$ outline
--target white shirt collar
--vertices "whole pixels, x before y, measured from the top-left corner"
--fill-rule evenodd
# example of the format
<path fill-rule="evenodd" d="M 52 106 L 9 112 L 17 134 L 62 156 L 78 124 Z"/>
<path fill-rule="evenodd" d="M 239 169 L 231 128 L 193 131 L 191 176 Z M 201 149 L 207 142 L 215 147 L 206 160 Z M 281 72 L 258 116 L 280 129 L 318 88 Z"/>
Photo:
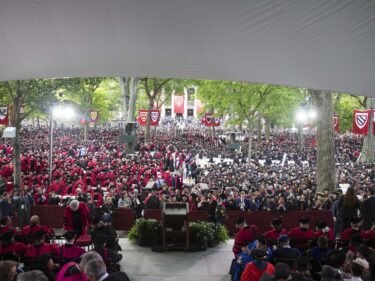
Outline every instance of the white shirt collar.
<path fill-rule="evenodd" d="M 108 277 L 109 275 L 110 274 L 106 273 L 101 277 L 100 278 L 98 281 L 102 281 Z"/>

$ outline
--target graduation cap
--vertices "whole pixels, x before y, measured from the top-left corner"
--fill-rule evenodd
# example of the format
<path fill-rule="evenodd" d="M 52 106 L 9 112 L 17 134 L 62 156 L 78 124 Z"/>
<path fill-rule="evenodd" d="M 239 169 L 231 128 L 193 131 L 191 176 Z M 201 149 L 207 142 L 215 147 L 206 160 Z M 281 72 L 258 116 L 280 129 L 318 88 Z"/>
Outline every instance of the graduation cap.
<path fill-rule="evenodd" d="M 34 239 L 36 240 L 40 240 L 45 236 L 46 232 L 44 230 L 40 230 L 34 233 Z"/>
<path fill-rule="evenodd" d="M 281 219 L 277 218 L 276 218 L 274 219 L 273 219 L 271 223 L 273 227 L 274 226 L 280 226 L 282 223 Z"/>
<path fill-rule="evenodd" d="M 351 223 L 356 224 L 360 223 L 362 219 L 363 218 L 358 217 L 354 217 L 351 219 Z"/>
<path fill-rule="evenodd" d="M 75 231 L 68 231 L 66 232 L 65 232 L 63 236 L 67 239 L 65 240 L 69 240 L 68 241 L 73 239 L 75 237 L 76 233 Z"/>
<path fill-rule="evenodd" d="M 281 235 L 278 240 L 280 243 L 285 243 L 289 241 L 289 237 L 286 235 Z"/>
<path fill-rule="evenodd" d="M 266 251 L 262 249 L 256 248 L 251 251 L 251 256 L 256 259 L 262 259 L 266 258 L 267 254 L 267 252 Z"/>
<path fill-rule="evenodd" d="M 299 219 L 299 223 L 304 224 L 309 224 L 310 220 L 309 218 L 303 217 Z"/>
<path fill-rule="evenodd" d="M 7 231 L 0 236 L 0 240 L 6 241 L 10 241 L 14 236 L 15 235 L 13 230 L 9 230 Z"/>

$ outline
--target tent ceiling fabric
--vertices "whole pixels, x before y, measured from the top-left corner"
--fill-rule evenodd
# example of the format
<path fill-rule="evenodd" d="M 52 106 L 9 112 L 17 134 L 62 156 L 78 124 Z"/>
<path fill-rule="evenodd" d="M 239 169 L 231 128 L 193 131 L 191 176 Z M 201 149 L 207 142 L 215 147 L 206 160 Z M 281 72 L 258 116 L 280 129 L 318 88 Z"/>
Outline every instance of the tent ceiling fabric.
<path fill-rule="evenodd" d="M 0 2 L 0 80 L 8 80 L 55 77 L 104 76 L 136 76 L 189 78 L 261 82 L 354 93 L 360 95 L 375 96 L 375 1 L 371 0 L 217 0 L 4 0 Z"/>

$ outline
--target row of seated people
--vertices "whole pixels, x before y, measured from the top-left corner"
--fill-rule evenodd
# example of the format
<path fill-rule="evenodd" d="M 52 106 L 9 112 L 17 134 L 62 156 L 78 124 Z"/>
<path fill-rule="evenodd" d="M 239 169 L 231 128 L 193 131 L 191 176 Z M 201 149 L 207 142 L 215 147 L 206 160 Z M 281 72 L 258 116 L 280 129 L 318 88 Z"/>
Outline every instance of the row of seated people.
<path fill-rule="evenodd" d="M 96 251 L 89 251 L 89 252 L 82 254 L 79 261 L 71 261 L 62 265 L 56 264 L 53 259 L 52 255 L 48 254 L 43 254 L 39 256 L 33 266 L 25 270 L 21 268 L 18 263 L 12 260 L 8 260 L 0 261 L 0 280 L 3 281 L 66 281 L 80 281 L 97 280 L 108 281 L 112 280 L 121 281 L 129 281 L 129 279 L 125 272 L 121 271 L 113 272 L 108 271 L 106 264 L 101 255 Z"/>
<path fill-rule="evenodd" d="M 279 263 L 287 264 L 291 270 L 300 274 L 304 275 L 304 279 L 302 276 L 291 280 L 321 280 L 322 266 L 328 264 L 335 265 L 339 264 L 341 267 L 346 259 L 351 260 L 355 260 L 365 265 L 361 275 L 369 274 L 369 264 L 373 259 L 375 262 L 375 249 L 367 246 L 363 242 L 360 235 L 356 234 L 352 236 L 348 246 L 338 249 L 334 249 L 329 246 L 328 239 L 324 236 L 317 238 L 317 245 L 305 250 L 298 249 L 292 246 L 287 235 L 280 236 L 277 245 L 269 245 L 264 236 L 258 236 L 256 240 L 250 243 L 241 246 L 241 253 L 237 254 L 231 265 L 231 276 L 233 281 L 242 281 L 259 280 L 262 274 L 268 270 L 262 266 L 269 262 L 270 268 Z M 347 273 L 350 273 L 347 268 Z"/>
<path fill-rule="evenodd" d="M 26 268 L 32 266 L 41 255 L 48 254 L 57 262 L 61 264 L 78 259 L 86 251 L 75 244 L 78 237 L 74 231 L 68 231 L 61 237 L 55 236 L 52 230 L 45 226 L 39 225 L 39 218 L 33 215 L 29 226 L 24 227 L 20 232 L 16 232 L 14 228 L 9 224 L 2 228 L 2 234 L 0 234 L 0 259 L 11 259 L 23 262 Z M 94 249 L 100 252 L 109 269 L 113 270 L 118 267 L 118 263 L 122 257 L 117 253 L 120 249 L 118 243 L 117 234 L 107 221 L 98 218 L 94 218 L 90 231 L 91 237 L 90 242 L 92 241 L 94 245 Z M 62 239 L 67 241 L 63 246 L 52 242 L 57 239 Z"/>
<path fill-rule="evenodd" d="M 339 239 L 334 236 L 333 229 L 327 225 L 326 221 L 321 221 L 317 223 L 315 231 L 310 228 L 310 220 L 304 217 L 299 220 L 299 226 L 293 228 L 288 231 L 282 227 L 282 223 L 281 219 L 274 219 L 271 223 L 271 229 L 263 234 L 269 245 L 276 245 L 280 236 L 287 236 L 297 248 L 306 248 L 310 246 L 312 242 L 316 244 L 317 239 L 322 236 L 326 237 L 331 245 L 347 245 L 349 242 L 352 235 L 357 234 L 365 241 L 375 248 L 375 220 L 371 229 L 366 231 L 361 231 L 361 218 L 356 217 L 351 220 L 351 226 L 342 232 Z M 258 234 L 258 228 L 254 225 L 246 225 L 245 218 L 241 217 L 236 220 L 236 227 L 240 229 L 236 236 L 233 251 L 235 255 L 241 251 L 240 246 L 246 241 L 250 242 L 255 240 L 255 239 Z"/>

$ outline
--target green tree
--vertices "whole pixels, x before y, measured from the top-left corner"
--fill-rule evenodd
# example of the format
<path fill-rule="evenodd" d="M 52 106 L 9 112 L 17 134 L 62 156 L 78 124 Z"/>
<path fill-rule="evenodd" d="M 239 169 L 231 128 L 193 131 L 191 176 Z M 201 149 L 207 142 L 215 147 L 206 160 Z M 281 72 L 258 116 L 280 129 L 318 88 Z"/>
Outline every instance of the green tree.
<path fill-rule="evenodd" d="M 142 78 L 140 81 L 140 85 L 146 94 L 148 99 L 148 103 L 147 108 L 148 109 L 147 122 L 145 130 L 145 143 L 149 143 L 150 141 L 150 133 L 151 115 L 151 111 L 150 111 L 154 106 L 156 101 L 159 99 L 162 92 L 163 87 L 167 85 L 172 79 L 170 78 L 165 79 L 149 78 L 145 77 L 147 78 Z"/>
<path fill-rule="evenodd" d="M 0 92 L 5 93 L 7 96 L 11 106 L 10 115 L 10 126 L 15 127 L 16 131 L 15 139 L 13 141 L 13 152 L 14 174 L 14 182 L 19 188 L 22 186 L 21 173 L 21 156 L 20 133 L 23 120 L 27 119 L 32 113 L 44 111 L 46 106 L 56 100 L 55 91 L 59 84 L 54 81 L 49 79 L 36 79 L 34 80 L 23 80 L 0 82 Z"/>
<path fill-rule="evenodd" d="M 65 93 L 65 97 L 80 106 L 81 109 L 85 118 L 88 119 L 89 113 L 90 110 L 94 110 L 99 112 L 100 119 L 108 118 L 109 107 L 110 103 L 107 98 L 106 91 L 98 89 L 104 80 L 103 78 L 71 78 L 60 80 L 61 84 L 61 89 L 63 89 Z M 89 122 L 85 122 L 84 127 L 84 140 L 87 141 L 89 134 Z"/>

